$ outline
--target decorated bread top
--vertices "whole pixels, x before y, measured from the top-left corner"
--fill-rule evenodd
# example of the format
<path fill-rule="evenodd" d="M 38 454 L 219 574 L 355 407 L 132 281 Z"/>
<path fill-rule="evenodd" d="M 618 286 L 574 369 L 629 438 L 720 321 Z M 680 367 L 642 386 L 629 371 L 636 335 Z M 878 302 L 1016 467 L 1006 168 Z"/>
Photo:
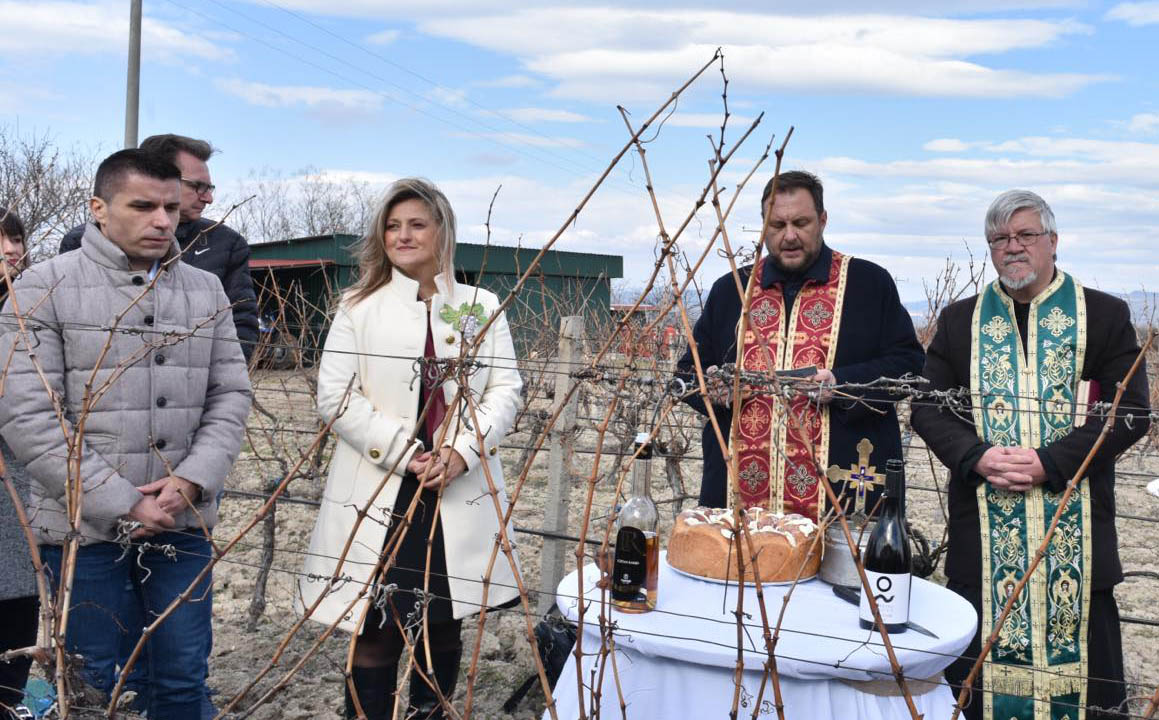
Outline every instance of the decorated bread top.
<path fill-rule="evenodd" d="M 805 537 L 809 537 L 816 529 L 816 524 L 810 519 L 795 513 L 784 514 L 772 512 L 760 507 L 751 507 L 744 512 L 748 522 L 748 529 L 751 534 L 775 533 L 786 537 L 792 546 L 797 546 L 793 530 Z M 700 525 L 718 526 L 722 535 L 728 539 L 732 538 L 734 529 L 733 511 L 726 508 L 697 507 L 682 511 L 678 517 L 689 527 Z"/>

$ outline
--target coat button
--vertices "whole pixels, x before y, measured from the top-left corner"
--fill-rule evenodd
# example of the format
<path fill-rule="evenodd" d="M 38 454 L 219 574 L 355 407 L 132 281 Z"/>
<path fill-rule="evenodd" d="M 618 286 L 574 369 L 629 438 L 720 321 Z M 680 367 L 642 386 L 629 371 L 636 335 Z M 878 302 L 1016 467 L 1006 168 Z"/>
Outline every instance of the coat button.
<path fill-rule="evenodd" d="M 161 355 L 155 355 L 155 363 L 159 365 L 165 364 L 166 360 L 165 356 Z"/>
<path fill-rule="evenodd" d="M 153 325 L 155 320 L 153 315 L 146 315 L 143 320 L 144 324 L 149 326 Z"/>
<path fill-rule="evenodd" d="M 160 408 L 164 408 L 167 404 L 167 400 L 164 396 L 157 398 L 156 402 L 156 406 Z"/>
<path fill-rule="evenodd" d="M 154 446 L 159 450 L 164 450 L 167 444 L 166 439 L 159 439 L 155 441 Z"/>
<path fill-rule="evenodd" d="M 379 460 L 382 454 L 380 450 L 376 448 L 372 448 L 367 452 L 372 460 Z"/>
<path fill-rule="evenodd" d="M 446 338 L 446 343 L 449 344 L 454 344 L 456 340 L 455 335 L 451 335 Z"/>
<path fill-rule="evenodd" d="M 145 284 L 145 278 L 140 275 L 133 275 L 132 278 L 132 283 L 139 286 Z"/>

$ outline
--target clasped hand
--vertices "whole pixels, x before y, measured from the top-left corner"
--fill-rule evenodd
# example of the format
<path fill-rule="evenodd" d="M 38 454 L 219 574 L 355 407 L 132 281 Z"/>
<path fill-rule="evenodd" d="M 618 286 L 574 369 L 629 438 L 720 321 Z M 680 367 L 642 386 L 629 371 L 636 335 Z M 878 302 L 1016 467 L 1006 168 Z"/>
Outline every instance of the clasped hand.
<path fill-rule="evenodd" d="M 1046 472 L 1035 449 L 1015 447 L 999 447 L 995 446 L 987 450 L 975 465 L 974 470 L 981 475 L 993 486 L 1015 492 L 1025 492 L 1046 481 Z"/>
<path fill-rule="evenodd" d="M 411 458 L 406 469 L 418 477 L 423 488 L 434 489 L 446 485 L 466 471 L 466 464 L 461 455 L 451 447 L 443 447 L 437 452 L 425 452 Z"/>
<path fill-rule="evenodd" d="M 170 475 L 136 488 L 143 496 L 130 511 L 128 517 L 132 520 L 139 522 L 143 525 L 132 532 L 131 539 L 137 539 L 152 536 L 167 529 L 175 527 L 175 518 L 177 514 L 197 501 L 200 494 L 200 488 L 192 482 L 178 476 Z"/>

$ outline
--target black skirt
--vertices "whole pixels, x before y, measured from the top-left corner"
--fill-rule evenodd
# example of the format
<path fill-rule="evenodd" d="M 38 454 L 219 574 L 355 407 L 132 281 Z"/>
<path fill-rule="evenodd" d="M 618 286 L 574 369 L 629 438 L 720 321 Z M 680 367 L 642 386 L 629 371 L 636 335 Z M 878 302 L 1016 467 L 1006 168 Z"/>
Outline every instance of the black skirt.
<path fill-rule="evenodd" d="M 374 609 L 367 622 L 379 623 L 383 621 L 393 624 L 396 618 L 405 627 L 421 622 L 424 603 L 430 624 L 453 621 L 449 584 L 447 579 L 446 556 L 442 526 L 437 509 L 437 491 L 422 489 L 416 476 L 408 472 L 402 480 L 392 513 L 392 523 L 384 549 L 390 547 L 396 534 L 402 531 L 406 513 L 416 493 L 420 493 L 420 498 L 392 566 L 385 574 L 385 583 L 398 586 L 383 609 L 393 608 L 394 614 L 383 616 L 382 610 Z M 427 562 L 427 546 L 433 526 L 435 532 L 431 542 L 430 575 L 425 597 L 428 602 L 423 603 L 424 574 Z"/>

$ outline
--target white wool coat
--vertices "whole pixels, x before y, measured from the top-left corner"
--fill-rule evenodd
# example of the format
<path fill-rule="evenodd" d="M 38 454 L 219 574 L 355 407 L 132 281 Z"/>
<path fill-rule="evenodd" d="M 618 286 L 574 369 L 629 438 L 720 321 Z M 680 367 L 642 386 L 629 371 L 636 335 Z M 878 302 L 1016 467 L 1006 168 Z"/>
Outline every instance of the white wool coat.
<path fill-rule="evenodd" d="M 427 322 L 425 303 L 417 299 L 418 283 L 396 271 L 388 284 L 355 305 L 343 300 L 332 322 L 321 359 L 317 392 L 319 414 L 328 421 L 336 417 L 333 427 L 337 440 L 296 600 L 300 612 L 322 599 L 310 619 L 356 633 L 368 599 L 355 599 L 369 581 L 387 536 L 387 522 L 410 458 L 424 449 L 414 437 L 421 389 L 415 359 L 424 356 Z M 498 447 L 511 426 L 521 403 L 521 385 L 510 330 L 502 313 L 486 332 L 475 359 L 479 364 L 469 379 L 479 431 L 464 403 L 452 404 L 458 388 L 454 381 L 445 382 L 443 389 L 452 421 L 444 444 L 453 446 L 467 463 L 467 471 L 446 486 L 440 509 L 454 618 L 477 613 L 484 601 L 484 577 L 500 525 L 483 470 L 484 462 L 497 489 L 501 508 L 506 511 L 507 501 Z M 497 312 L 498 298 L 488 291 L 454 282 L 449 296 L 445 276 L 435 278 L 439 291 L 431 301 L 431 328 L 437 357 L 458 359 L 464 333 L 439 316 L 445 305 L 481 304 L 488 319 Z M 500 550 L 491 572 L 486 604 L 493 607 L 517 597 L 512 568 Z M 360 523 L 341 568 L 337 564 L 361 510 L 370 501 L 369 516 Z"/>

